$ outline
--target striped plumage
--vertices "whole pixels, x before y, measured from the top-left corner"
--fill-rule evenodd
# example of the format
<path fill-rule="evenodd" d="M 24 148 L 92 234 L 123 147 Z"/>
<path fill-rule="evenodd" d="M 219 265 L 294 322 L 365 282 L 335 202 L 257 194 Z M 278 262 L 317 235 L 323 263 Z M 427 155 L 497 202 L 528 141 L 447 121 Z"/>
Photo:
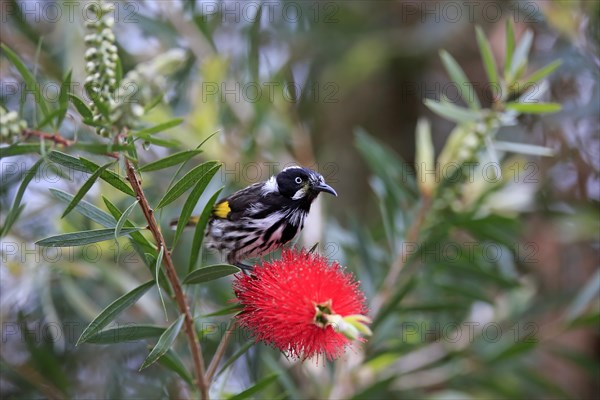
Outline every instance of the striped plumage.
<path fill-rule="evenodd" d="M 208 247 L 219 251 L 226 256 L 227 262 L 240 266 L 243 259 L 265 255 L 282 246 L 294 238 L 304 225 L 304 220 L 310 210 L 311 205 L 320 192 L 324 191 L 337 196 L 335 190 L 326 184 L 322 176 L 316 172 L 306 168 L 295 166 L 284 169 L 267 181 L 254 184 L 233 194 L 217 203 L 209 220 L 206 234 Z"/>

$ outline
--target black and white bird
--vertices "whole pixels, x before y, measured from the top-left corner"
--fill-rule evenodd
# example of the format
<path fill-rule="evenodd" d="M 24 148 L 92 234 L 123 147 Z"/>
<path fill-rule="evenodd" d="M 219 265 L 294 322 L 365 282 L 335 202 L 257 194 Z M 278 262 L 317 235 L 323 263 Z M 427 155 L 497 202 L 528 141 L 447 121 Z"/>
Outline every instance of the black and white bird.
<path fill-rule="evenodd" d="M 326 183 L 322 175 L 312 170 L 298 166 L 292 166 L 286 168 L 266 181 L 251 185 L 219 201 L 213 208 L 206 231 L 206 243 L 208 248 L 215 249 L 222 253 L 229 263 L 245 269 L 249 267 L 240 262 L 245 259 L 265 255 L 281 247 L 290 241 L 303 229 L 304 223 L 313 202 L 322 191 L 337 196 L 336 191 Z"/>

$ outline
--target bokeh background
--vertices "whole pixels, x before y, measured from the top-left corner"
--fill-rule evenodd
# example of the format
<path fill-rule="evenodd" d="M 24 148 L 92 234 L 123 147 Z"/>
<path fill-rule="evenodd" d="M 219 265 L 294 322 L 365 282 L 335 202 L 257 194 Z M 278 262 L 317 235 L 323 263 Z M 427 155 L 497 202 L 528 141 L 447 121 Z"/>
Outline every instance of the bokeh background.
<path fill-rule="evenodd" d="M 265 345 L 256 344 L 220 375 L 212 390 L 215 399 L 236 393 L 276 371 L 278 379 L 262 391 L 259 398 L 591 398 L 599 394 L 598 337 L 599 290 L 600 176 L 599 3 L 595 1 L 222 1 L 155 1 L 116 1 L 114 30 L 124 71 L 179 51 L 177 64 L 151 76 L 164 87 L 164 101 L 143 119 L 150 125 L 181 116 L 184 124 L 161 135 L 179 142 L 178 149 L 190 149 L 218 131 L 203 147 L 202 160 L 222 160 L 223 166 L 198 204 L 199 211 L 215 189 L 225 185 L 224 194 L 264 179 L 293 162 L 317 169 L 339 193 L 339 198 L 320 198 L 298 243 L 309 247 L 319 241 L 321 253 L 342 263 L 360 279 L 368 300 L 377 296 L 392 262 L 401 256 L 407 227 L 416 210 L 402 201 L 390 205 L 380 200 L 381 184 L 397 170 L 410 171 L 415 158 L 415 126 L 422 116 L 430 121 L 436 153 L 440 153 L 454 124 L 430 111 L 422 101 L 445 96 L 462 106 L 438 53 L 445 48 L 464 69 L 484 107 L 490 107 L 493 99 L 475 39 L 475 25 L 483 27 L 498 64 L 503 66 L 506 20 L 513 21 L 517 38 L 528 28 L 534 33 L 528 69 L 534 70 L 560 58 L 563 64 L 548 79 L 547 100 L 563 104 L 560 113 L 520 117 L 517 124 L 499 133 L 514 141 L 554 148 L 554 157 L 527 157 L 528 168 L 517 184 L 507 186 L 487 218 L 456 212 L 457 219 L 439 221 L 455 240 L 506 244 L 506 256 L 497 262 L 462 260 L 461 266 L 444 251 L 449 235 L 396 284 L 405 294 L 389 315 L 374 326 L 374 336 L 334 363 L 294 362 Z M 92 224 L 76 214 L 60 219 L 64 206 L 49 194 L 49 187 L 75 193 L 88 175 L 76 172 L 68 179 L 49 166 L 33 180 L 24 197 L 26 205 L 17 223 L 2 241 L 0 312 L 2 326 L 0 390 L 3 398 L 157 398 L 187 396 L 190 390 L 176 374 L 158 364 L 138 373 L 150 341 L 75 347 L 75 341 L 88 322 L 113 299 L 148 279 L 146 268 L 126 240 L 87 249 L 40 250 L 32 243 L 53 233 L 90 229 Z M 55 98 L 63 76 L 72 68 L 74 92 L 83 93 L 86 2 L 1 0 L 1 41 L 17 53 L 36 74 L 50 103 Z M 1 103 L 30 121 L 37 118 L 29 100 L 21 109 L 22 79 L 4 56 L 0 59 Z M 2 159 L 1 214 L 4 220 L 28 165 L 35 163 L 36 155 Z M 205 315 L 225 307 L 233 296 L 228 278 L 190 292 L 196 314 Z M 152 292 L 120 318 L 120 323 L 165 323 L 158 295 Z M 213 354 L 229 316 L 204 317 L 199 327 L 205 353 Z M 72 114 L 59 129 L 64 137 L 90 141 L 102 140 Z M 167 169 L 144 177 L 145 190 L 155 203 L 174 174 Z M 124 210 L 129 201 L 109 186 L 98 183 L 85 198 L 100 207 L 103 194 Z M 173 151 L 153 144 L 139 155 L 145 163 Z M 159 215 L 164 230 L 179 213 L 182 200 Z M 188 234 L 174 255 L 176 263 L 185 264 L 192 234 Z M 226 359 L 252 339 L 240 330 L 228 350 Z M 177 346 L 184 360 L 189 361 L 184 341 Z M 390 207 L 406 217 L 388 219 Z M 400 178 L 394 182 L 401 192 L 408 182 Z M 207 263 L 217 256 L 205 253 Z"/>

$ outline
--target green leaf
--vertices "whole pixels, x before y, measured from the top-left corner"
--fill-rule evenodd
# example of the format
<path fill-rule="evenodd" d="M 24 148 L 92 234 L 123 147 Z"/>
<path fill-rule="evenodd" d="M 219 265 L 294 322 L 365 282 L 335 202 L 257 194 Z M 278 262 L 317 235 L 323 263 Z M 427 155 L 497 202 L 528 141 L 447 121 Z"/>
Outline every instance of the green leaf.
<path fill-rule="evenodd" d="M 84 330 L 78 340 L 76 346 L 86 342 L 93 336 L 115 319 L 120 314 L 125 310 L 134 304 L 155 284 L 154 279 L 141 285 L 117 299 L 104 309 L 100 313 Z"/>
<path fill-rule="evenodd" d="M 4 51 L 6 56 L 17 69 L 23 78 L 26 84 L 27 92 L 34 93 L 35 101 L 39 106 L 45 118 L 49 113 L 49 109 L 40 90 L 40 86 L 36 81 L 33 75 L 18 56 L 17 54 L 12 51 L 9 47 L 2 43 L 0 46 Z"/>
<path fill-rule="evenodd" d="M 159 279 L 161 270 L 161 265 L 163 260 L 164 254 L 164 248 L 162 245 L 158 254 L 156 258 L 155 269 L 155 280 L 159 283 Z M 167 312 L 160 285 L 158 285 L 158 291 L 161 302 L 162 307 L 165 315 L 165 319 L 168 320 L 168 317 Z"/>
<path fill-rule="evenodd" d="M 196 225 L 192 243 L 190 258 L 190 262 L 188 268 L 188 273 L 194 269 L 200 255 L 200 252 L 204 238 L 206 225 L 211 214 L 215 203 L 217 199 L 223 188 L 224 187 L 219 188 L 208 201 L 204 208 Z"/>
<path fill-rule="evenodd" d="M 128 326 L 124 326 L 103 330 L 93 335 L 86 340 L 87 343 L 98 344 L 111 344 L 125 342 L 131 342 L 154 337 L 158 337 L 165 332 L 165 328 L 163 327 L 148 325 L 132 325 Z"/>
<path fill-rule="evenodd" d="M 194 382 L 192 377 L 187 368 L 176 353 L 173 350 L 169 349 L 166 353 L 161 356 L 158 361 L 161 365 L 174 372 L 178 375 L 190 386 L 194 386 Z"/>
<path fill-rule="evenodd" d="M 42 121 L 37 124 L 36 125 L 35 129 L 38 130 L 42 129 L 44 127 L 52 122 L 54 118 L 55 118 L 65 113 L 67 109 L 59 107 L 59 108 L 50 112 Z"/>
<path fill-rule="evenodd" d="M 494 84 L 498 84 L 499 82 L 497 74 L 497 69 L 495 59 L 494 59 L 490 44 L 487 39 L 481 27 L 476 26 L 476 33 L 477 41 L 485 69 L 490 83 Z"/>
<path fill-rule="evenodd" d="M 449 120 L 459 123 L 474 121 L 481 119 L 483 116 L 483 112 L 471 110 L 457 106 L 445 100 L 439 102 L 431 99 L 426 99 L 424 102 L 428 108 L 437 114 Z"/>
<path fill-rule="evenodd" d="M 511 18 L 506 18 L 506 48 L 505 57 L 504 76 L 506 81 L 510 84 L 508 77 L 513 56 L 515 44 L 514 26 Z"/>
<path fill-rule="evenodd" d="M 146 368 L 151 365 L 155 362 L 169 350 L 176 338 L 184 322 L 185 314 L 181 314 L 178 319 L 171 324 L 160 337 L 157 343 L 150 353 L 144 361 L 139 370 L 140 371 Z"/>
<path fill-rule="evenodd" d="M 114 231 L 114 235 L 115 241 L 121 235 L 121 231 L 129 216 L 135 207 L 139 202 L 139 200 L 137 200 L 131 204 L 122 214 L 117 223 Z"/>
<path fill-rule="evenodd" d="M 179 125 L 183 122 L 183 118 L 175 118 L 177 119 L 170 120 L 164 123 L 137 131 L 130 133 L 134 136 L 144 139 L 148 136 L 167 130 Z"/>
<path fill-rule="evenodd" d="M 160 201 L 156 208 L 161 208 L 169 204 L 175 200 L 196 183 L 199 179 L 216 165 L 221 164 L 217 161 L 208 161 L 197 166 L 191 170 L 178 181 L 173 186 L 164 196 Z"/>
<path fill-rule="evenodd" d="M 98 168 L 91 169 L 86 168 L 84 164 L 78 159 L 72 156 L 65 153 L 59 151 L 53 150 L 48 153 L 47 158 L 50 161 L 54 162 L 67 168 L 73 170 L 90 173 Z"/>
<path fill-rule="evenodd" d="M 172 246 L 174 248 L 187 223 L 200 197 L 213 177 L 222 165 L 217 164 L 200 177 L 194 188 L 188 197 L 183 207 L 179 218 L 175 235 Z"/>
<path fill-rule="evenodd" d="M 474 90 L 469 90 L 468 88 L 473 88 L 462 69 L 453 57 L 449 53 L 444 50 L 440 50 L 440 56 L 445 67 L 450 77 L 456 84 L 461 96 L 466 102 L 471 110 L 477 110 L 481 108 L 479 100 Z"/>
<path fill-rule="evenodd" d="M 16 221 L 19 215 L 22 211 L 23 207 L 21 207 L 21 201 L 25 192 L 27 187 L 31 181 L 36 175 L 39 168 L 43 161 L 43 159 L 39 159 L 26 173 L 14 199 L 12 206 L 9 211 L 4 224 L 0 233 L 0 237 L 4 236 L 8 233 L 12 226 Z"/>
<path fill-rule="evenodd" d="M 76 143 L 70 146 L 71 149 L 78 149 L 92 154 L 96 154 L 105 155 L 111 152 L 126 151 L 132 148 L 131 144 L 100 143 Z"/>
<path fill-rule="evenodd" d="M 516 111 L 522 113 L 535 114 L 552 113 L 557 112 L 561 110 L 561 105 L 558 103 L 506 103 L 506 109 Z"/>
<path fill-rule="evenodd" d="M 59 99 L 59 108 L 62 112 L 59 115 L 57 119 L 57 128 L 61 125 L 66 115 L 68 108 L 69 99 L 69 95 L 68 91 L 71 85 L 72 70 L 70 69 L 66 76 L 61 85 L 59 96 L 58 101 Z"/>
<path fill-rule="evenodd" d="M 374 319 L 371 325 L 371 329 L 375 332 L 376 327 L 385 320 L 387 316 L 395 310 L 402 299 L 406 297 L 417 285 L 417 279 L 413 277 L 403 285 L 398 287 L 395 292 L 392 296 L 387 303 L 383 304 L 379 312 Z"/>
<path fill-rule="evenodd" d="M 509 78 L 513 80 L 518 78 L 517 74 L 527 63 L 527 59 L 533 39 L 533 33 L 528 28 L 524 33 L 516 48 L 514 52 L 509 71 Z"/>
<path fill-rule="evenodd" d="M 239 304 L 234 304 L 232 305 L 231 305 L 216 311 L 208 314 L 202 315 L 202 318 L 206 318 L 211 317 L 228 315 L 236 313 L 243 310 L 243 306 Z"/>
<path fill-rule="evenodd" d="M 185 284 L 196 284 L 203 283 L 218 279 L 241 271 L 239 268 L 232 265 L 226 264 L 216 264 L 205 267 L 197 269 L 188 274 L 185 278 L 183 282 Z"/>
<path fill-rule="evenodd" d="M 170 167 L 181 163 L 186 161 L 196 155 L 202 152 L 202 150 L 188 150 L 173 154 L 169 156 L 147 164 L 138 169 L 141 172 L 146 172 L 158 170 Z"/>
<path fill-rule="evenodd" d="M 180 146 L 182 144 L 178 141 L 173 139 L 162 139 L 155 137 L 149 136 L 141 137 L 137 136 L 146 142 L 160 146 L 170 148 L 172 148 Z"/>
<path fill-rule="evenodd" d="M 254 385 L 240 393 L 236 395 L 229 398 L 229 400 L 240 400 L 248 398 L 264 389 L 272 383 L 277 380 L 278 374 L 274 373 L 264 378 L 259 381 Z"/>
<path fill-rule="evenodd" d="M 75 208 L 85 195 L 91 188 L 98 178 L 102 173 L 107 168 L 115 162 L 109 162 L 103 166 L 98 168 L 86 181 L 79 190 L 68 205 L 61 217 L 62 218 L 69 214 L 70 211 Z"/>
<path fill-rule="evenodd" d="M 156 246 L 151 243 L 139 232 L 131 232 L 131 239 L 147 251 L 152 252 L 157 251 Z M 115 219 L 115 226 L 117 221 L 122 216 L 122 212 L 111 202 L 106 197 L 102 196 L 104 202 L 107 208 L 112 215 Z M 135 227 L 128 219 L 123 226 L 128 227 Z M 145 255 L 142 252 L 141 256 Z"/>
<path fill-rule="evenodd" d="M 104 170 L 100 176 L 100 178 L 109 184 L 122 192 L 131 196 L 135 198 L 135 194 L 129 185 L 125 182 L 121 176 L 114 172 L 110 170 Z M 83 165 L 90 170 L 94 170 L 99 167 L 97 164 L 80 156 L 80 160 Z"/>
<path fill-rule="evenodd" d="M 70 97 L 72 103 L 75 107 L 84 120 L 92 120 L 93 118 L 93 114 L 91 110 L 89 108 L 86 103 L 74 94 L 73 93 L 69 93 L 69 99 Z"/>
<path fill-rule="evenodd" d="M 70 155 L 54 150 L 48 153 L 47 159 L 69 169 L 89 173 L 97 170 L 100 166 L 93 162 L 82 157 L 76 158 Z M 125 181 L 116 173 L 110 170 L 105 170 L 101 173 L 100 178 L 109 184 L 122 192 L 135 198 L 135 194 Z"/>
<path fill-rule="evenodd" d="M 215 374 L 215 378 L 221 374 L 223 372 L 230 366 L 239 358 L 249 350 L 256 342 L 254 341 L 248 341 L 237 350 L 232 356 L 228 358 L 219 371 Z"/>
<path fill-rule="evenodd" d="M 78 212 L 95 222 L 107 228 L 115 227 L 117 221 L 115 218 L 93 205 L 83 200 L 82 200 L 75 206 L 74 211 Z M 50 188 L 49 190 L 54 197 L 63 202 L 68 204 L 73 201 L 74 196 L 58 189 Z"/>
<path fill-rule="evenodd" d="M 37 245 L 45 247 L 68 247 L 79 246 L 104 241 L 114 238 L 114 229 L 99 229 L 95 230 L 91 230 L 69 233 L 49 237 L 36 242 Z M 134 227 L 136 228 L 125 228 L 121 230 L 120 235 L 126 235 L 140 230 L 144 228 Z"/>
<path fill-rule="evenodd" d="M 155 107 L 161 102 L 164 96 L 164 92 L 162 93 L 161 93 L 152 99 L 149 103 L 144 106 L 144 114 L 146 114 Z"/>
<path fill-rule="evenodd" d="M 553 72 L 562 64 L 562 60 L 556 60 L 546 66 L 541 68 L 533 73 L 528 77 L 523 80 L 527 83 L 521 84 L 524 87 L 537 82 L 541 80 Z"/>
<path fill-rule="evenodd" d="M 0 159 L 7 157 L 17 156 L 19 155 L 31 153 L 40 153 L 40 144 L 38 143 L 24 144 L 16 143 L 9 146 L 4 147 L 0 147 Z"/>
<path fill-rule="evenodd" d="M 517 143 L 501 141 L 495 141 L 494 144 L 496 150 L 538 156 L 553 156 L 557 153 L 553 149 L 546 147 L 527 144 L 521 143 Z"/>
<path fill-rule="evenodd" d="M 571 321 L 583 314 L 583 313 L 591 302 L 597 302 L 598 296 L 600 293 L 600 271 L 597 270 L 595 274 L 594 274 L 568 307 L 565 318 L 567 322 Z"/>

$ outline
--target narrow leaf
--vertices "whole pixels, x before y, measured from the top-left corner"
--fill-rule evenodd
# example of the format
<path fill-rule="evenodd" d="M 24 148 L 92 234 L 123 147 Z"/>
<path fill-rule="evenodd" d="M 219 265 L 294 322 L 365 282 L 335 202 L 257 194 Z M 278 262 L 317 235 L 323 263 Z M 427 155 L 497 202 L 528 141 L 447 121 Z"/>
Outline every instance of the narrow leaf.
<path fill-rule="evenodd" d="M 181 314 L 178 319 L 171 324 L 167 329 L 160 337 L 157 343 L 145 360 L 139 369 L 140 371 L 146 368 L 151 365 L 155 362 L 169 350 L 176 338 L 181 328 L 185 318 L 185 314 Z"/>
<path fill-rule="evenodd" d="M 481 27 L 477 26 L 476 29 L 476 33 L 477 41 L 485 69 L 490 83 L 495 84 L 499 84 L 497 73 L 497 69 L 496 65 L 491 48 L 490 44 L 487 39 Z"/>
<path fill-rule="evenodd" d="M 236 313 L 243 310 L 243 306 L 239 304 L 235 304 L 231 305 L 211 313 L 202 315 L 202 318 L 206 318 L 211 317 L 228 315 Z"/>
<path fill-rule="evenodd" d="M 193 386 L 194 382 L 192 377 L 187 368 L 176 353 L 173 350 L 169 349 L 166 353 L 161 356 L 158 361 L 161 365 L 174 372 L 182 378 L 188 385 Z"/>
<path fill-rule="evenodd" d="M 203 283 L 218 279 L 241 271 L 239 268 L 232 265 L 226 264 L 216 264 L 205 267 L 197 269 L 188 274 L 185 278 L 183 282 L 185 284 L 196 284 Z"/>
<path fill-rule="evenodd" d="M 43 159 L 39 159 L 25 174 L 24 178 L 20 185 L 9 212 L 5 220 L 4 226 L 0 232 L 0 237 L 4 236 L 8 233 L 12 226 L 16 221 L 18 217 L 22 210 L 21 201 L 28 186 L 31 181 L 35 176 L 39 168 L 43 161 Z"/>
<path fill-rule="evenodd" d="M 17 69 L 22 77 L 26 84 L 28 94 L 29 93 L 34 93 L 35 101 L 39 106 L 43 115 L 46 116 L 49 114 L 49 110 L 40 89 L 40 85 L 36 81 L 34 76 L 25 65 L 21 59 L 8 47 L 3 42 L 0 46 L 4 51 L 6 56 Z"/>
<path fill-rule="evenodd" d="M 31 153 L 40 153 L 40 143 L 29 143 L 23 144 L 17 143 L 12 145 L 0 148 L 0 159 L 7 157 L 17 156 L 19 155 Z"/>
<path fill-rule="evenodd" d="M 172 246 L 173 247 L 175 246 L 186 225 L 187 222 L 191 216 L 195 206 L 209 183 L 221 166 L 220 164 L 217 164 L 200 177 L 194 188 L 188 197 L 182 209 L 176 231 Z"/>
<path fill-rule="evenodd" d="M 98 178 L 102 173 L 107 168 L 115 162 L 109 162 L 103 166 L 98 168 L 84 183 L 80 189 L 73 198 L 63 213 L 61 217 L 62 218 L 69 214 L 70 211 L 75 208 L 85 195 L 91 188 Z"/>
<path fill-rule="evenodd" d="M 103 310 L 100 313 L 84 330 L 78 340 L 76 346 L 86 342 L 93 336 L 112 321 L 125 310 L 137 302 L 150 288 L 154 286 L 155 282 L 152 280 L 141 285 L 120 297 L 113 302 Z"/>
<path fill-rule="evenodd" d="M 101 173 L 100 178 L 109 184 L 122 192 L 131 196 L 135 198 L 135 194 L 131 188 L 124 180 L 121 176 L 114 172 L 110 170 L 106 170 Z M 80 160 L 83 165 L 90 170 L 94 170 L 99 166 L 93 162 L 82 157 L 80 157 Z"/>
<path fill-rule="evenodd" d="M 68 108 L 69 99 L 69 95 L 68 90 L 70 89 L 71 83 L 72 69 L 67 74 L 61 85 L 59 96 L 59 108 L 61 111 L 57 119 L 57 128 L 61 125 L 66 115 Z"/>
<path fill-rule="evenodd" d="M 65 113 L 67 109 L 65 108 L 59 107 L 59 108 L 50 112 L 49 113 L 42 121 L 37 124 L 36 125 L 36 130 L 39 130 L 49 124 L 56 118 Z"/>
<path fill-rule="evenodd" d="M 155 269 L 155 281 L 159 283 L 159 279 L 161 270 L 161 265 L 163 260 L 164 254 L 164 248 L 162 245 L 158 254 L 156 258 Z M 160 285 L 158 285 L 158 291 L 161 302 L 165 316 L 165 320 L 169 321 L 168 320 L 168 317 L 167 312 Z"/>
<path fill-rule="evenodd" d="M 205 206 L 200 217 L 195 229 L 192 245 L 190 259 L 190 263 L 188 268 L 188 272 L 190 272 L 194 269 L 199 257 L 202 244 L 204 237 L 206 225 L 210 216 L 212 212 L 212 209 L 217 199 L 223 188 L 223 187 L 217 190 L 209 200 Z"/>
<path fill-rule="evenodd" d="M 137 200 L 131 204 L 122 214 L 117 223 L 114 231 L 114 235 L 115 241 L 121 235 L 121 231 L 129 216 L 139 201 Z"/>
<path fill-rule="evenodd" d="M 161 208 L 169 204 L 174 201 L 197 182 L 200 178 L 215 166 L 221 164 L 216 161 L 208 161 L 197 166 L 191 170 L 178 181 L 173 186 L 164 196 L 160 201 L 156 208 Z"/>
<path fill-rule="evenodd" d="M 494 141 L 494 143 L 496 150 L 538 156 L 554 156 L 556 152 L 552 149 L 547 147 L 533 145 L 521 143 L 517 143 L 501 141 Z"/>
<path fill-rule="evenodd" d="M 230 366 L 239 358 L 247 352 L 256 342 L 254 341 L 248 341 L 243 345 L 230 357 L 227 360 L 223 365 L 219 371 L 215 374 L 215 378 L 221 374 L 223 372 Z"/>
<path fill-rule="evenodd" d="M 575 320 L 578 317 L 584 312 L 590 303 L 595 302 L 597 303 L 598 296 L 600 293 L 600 271 L 596 271 L 596 272 L 574 299 L 567 310 L 566 316 L 565 318 L 567 322 Z"/>
<path fill-rule="evenodd" d="M 156 137 L 148 136 L 143 136 L 136 135 L 139 139 L 143 140 L 148 143 L 163 147 L 172 148 L 180 146 L 181 143 L 179 141 L 172 139 L 161 139 Z"/>
<path fill-rule="evenodd" d="M 125 326 L 103 330 L 90 337 L 86 340 L 87 343 L 100 344 L 110 344 L 126 342 L 132 342 L 140 340 L 159 336 L 164 333 L 165 328 L 163 327 L 148 325 L 131 325 Z"/>
<path fill-rule="evenodd" d="M 158 170 L 170 167 L 181 163 L 185 161 L 202 152 L 202 150 L 189 150 L 176 153 L 169 156 L 153 162 L 147 164 L 138 169 L 141 172 L 146 172 Z"/>
<path fill-rule="evenodd" d="M 553 72 L 562 64 L 562 60 L 556 60 L 546 66 L 541 68 L 533 73 L 528 77 L 523 80 L 527 83 L 522 84 L 523 87 L 537 82 L 541 80 Z"/>
<path fill-rule="evenodd" d="M 117 220 L 97 207 L 82 199 L 75 207 L 73 210 L 101 225 L 107 228 L 111 228 L 115 226 L 117 222 Z M 74 196 L 72 194 L 56 189 L 50 188 L 50 193 L 56 198 L 64 203 L 68 204 L 73 201 Z"/>
<path fill-rule="evenodd" d="M 552 113 L 557 112 L 561 110 L 561 105 L 558 103 L 507 103 L 506 106 L 507 109 L 523 113 L 535 114 Z"/>
<path fill-rule="evenodd" d="M 454 58 L 449 53 L 444 50 L 440 50 L 440 56 L 445 67 L 452 81 L 456 83 L 461 96 L 472 110 L 477 110 L 481 108 L 479 100 L 474 90 L 469 90 L 469 88 L 473 89 L 473 85 L 471 85 L 464 72 Z"/>
<path fill-rule="evenodd" d="M 508 82 L 508 76 L 512 62 L 515 44 L 514 26 L 511 18 L 506 18 L 506 51 L 505 56 L 504 77 Z"/>
<path fill-rule="evenodd" d="M 257 393 L 263 390 L 272 383 L 277 380 L 279 374 L 272 374 L 262 379 L 254 385 L 240 393 L 236 395 L 229 398 L 229 400 L 240 400 L 248 398 Z"/>
<path fill-rule="evenodd" d="M 100 229 L 96 230 L 92 230 L 69 233 L 49 237 L 36 242 L 37 245 L 45 247 L 68 247 L 79 246 L 104 241 L 114 238 L 114 229 Z M 134 227 L 136 228 L 123 228 L 120 233 L 122 235 L 126 235 L 144 228 Z"/>
<path fill-rule="evenodd" d="M 524 33 L 515 50 L 511 62 L 509 73 L 509 78 L 514 79 L 518 78 L 517 74 L 527 63 L 527 59 L 533 40 L 533 33 L 528 28 Z"/>
<path fill-rule="evenodd" d="M 142 138 L 161 132 L 179 125 L 183 122 L 183 119 L 177 118 L 155 126 L 132 132 L 132 135 L 138 137 Z"/>
<path fill-rule="evenodd" d="M 91 110 L 89 108 L 86 103 L 74 94 L 73 93 L 69 93 L 69 97 L 71 100 L 71 102 L 75 107 L 81 116 L 84 120 L 92 120 L 93 118 L 93 114 Z"/>
<path fill-rule="evenodd" d="M 151 243 L 143 236 L 141 232 L 131 232 L 131 239 L 139 245 L 144 249 L 151 252 L 156 252 L 156 246 Z M 122 216 L 122 212 L 111 202 L 107 198 L 103 196 L 103 200 L 107 208 L 112 215 L 115 219 L 115 226 L 116 224 L 116 220 Z M 135 227 L 128 219 L 123 226 L 128 227 Z M 140 255 L 143 256 L 143 253 Z"/>
<path fill-rule="evenodd" d="M 424 102 L 428 108 L 437 114 L 449 120 L 459 123 L 474 121 L 482 118 L 483 114 L 481 112 L 459 107 L 447 101 L 443 101 L 439 102 L 431 99 L 426 99 Z"/>
<path fill-rule="evenodd" d="M 75 149 L 82 150 L 89 153 L 94 154 L 105 155 L 111 152 L 126 151 L 132 148 L 131 144 L 100 143 L 99 143 L 76 143 L 70 146 L 70 148 Z"/>

